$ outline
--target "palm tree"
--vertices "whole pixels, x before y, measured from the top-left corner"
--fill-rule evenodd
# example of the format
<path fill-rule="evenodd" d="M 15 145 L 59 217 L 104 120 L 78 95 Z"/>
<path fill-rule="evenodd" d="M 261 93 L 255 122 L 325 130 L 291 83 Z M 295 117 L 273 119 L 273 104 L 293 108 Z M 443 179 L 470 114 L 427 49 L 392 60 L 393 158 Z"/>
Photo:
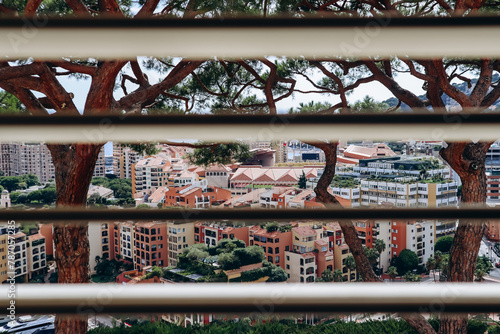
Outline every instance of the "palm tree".
<path fill-rule="evenodd" d="M 434 254 L 434 257 L 436 261 L 436 269 L 438 269 L 441 273 L 442 265 L 443 255 L 441 251 L 437 250 Z"/>
<path fill-rule="evenodd" d="M 343 275 L 341 270 L 339 269 L 335 269 L 333 272 L 334 281 L 337 282 L 343 282 Z"/>
<path fill-rule="evenodd" d="M 345 267 L 349 270 L 349 277 L 350 279 L 351 271 L 354 271 L 356 268 L 356 263 L 354 258 L 351 254 L 344 259 L 344 263 Z"/>
<path fill-rule="evenodd" d="M 326 269 L 321 275 L 320 279 L 324 282 L 330 282 L 334 281 L 334 274 L 330 269 Z"/>
<path fill-rule="evenodd" d="M 475 274 L 476 280 L 480 282 L 483 281 L 484 276 L 486 276 L 487 272 L 485 271 L 483 267 L 479 267 L 475 270 Z"/>
<path fill-rule="evenodd" d="M 433 257 L 429 257 L 426 263 L 426 269 L 430 272 L 432 270 L 434 270 L 433 274 L 434 280 L 435 281 L 436 281 L 435 274 L 436 263 L 436 259 Z"/>
<path fill-rule="evenodd" d="M 397 268 L 393 266 L 390 266 L 387 271 L 387 273 L 390 277 L 393 282 L 395 278 L 399 275 L 397 271 Z"/>
<path fill-rule="evenodd" d="M 381 239 L 377 239 L 374 244 L 374 248 L 376 249 L 379 254 L 379 270 L 381 270 L 381 258 L 382 252 L 384 252 L 386 248 L 386 246 L 385 242 Z M 380 272 L 380 276 L 382 273 L 383 272 Z"/>
<path fill-rule="evenodd" d="M 367 258 L 372 266 L 373 267 L 377 262 L 380 254 L 379 253 L 375 248 L 367 248 L 365 245 L 364 249 L 365 255 L 366 253 Z"/>

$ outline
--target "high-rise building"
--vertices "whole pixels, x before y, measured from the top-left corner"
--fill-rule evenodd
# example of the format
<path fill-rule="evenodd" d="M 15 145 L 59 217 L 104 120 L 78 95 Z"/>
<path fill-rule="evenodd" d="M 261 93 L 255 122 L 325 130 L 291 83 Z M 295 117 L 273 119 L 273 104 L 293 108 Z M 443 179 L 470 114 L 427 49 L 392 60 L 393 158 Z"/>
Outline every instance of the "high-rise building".
<path fill-rule="evenodd" d="M 127 147 L 122 147 L 121 145 L 114 143 L 113 146 L 113 173 L 119 178 L 123 178 L 132 179 L 132 165 L 143 159 L 142 155 Z"/>
<path fill-rule="evenodd" d="M 26 282 L 28 277 L 28 251 L 27 243 L 28 239 L 26 235 L 17 228 L 16 227 L 13 234 L 9 234 L 9 229 L 5 226 L 0 228 L 0 283 L 5 281 L 8 277 L 8 274 L 12 271 L 8 266 L 8 256 L 10 255 L 9 251 L 13 251 L 14 259 L 12 260 L 14 264 L 14 277 L 17 278 L 23 277 Z M 11 237 L 14 242 L 13 246 L 7 240 Z"/>
<path fill-rule="evenodd" d="M 0 143 L 0 170 L 7 176 L 16 176 L 30 174 L 36 175 L 39 181 L 44 183 L 55 178 L 55 170 L 50 151 L 45 144 L 33 143 Z M 94 173 L 94 176 L 105 176 L 104 146 L 99 154 Z"/>
<path fill-rule="evenodd" d="M 163 267 L 167 266 L 168 259 L 167 240 L 167 223 L 149 222 L 140 222 L 135 225 L 135 269 L 140 270 L 145 267 L 152 266 L 156 266 Z"/>
<path fill-rule="evenodd" d="M 168 180 L 166 171 L 170 168 L 170 161 L 166 157 L 156 156 L 152 156 L 139 161 L 132 166 L 132 193 L 140 192 L 149 189 L 168 185 Z"/>
<path fill-rule="evenodd" d="M 167 222 L 168 234 L 168 266 L 178 266 L 179 255 L 182 253 L 183 249 L 194 244 L 194 223 L 182 223 Z"/>

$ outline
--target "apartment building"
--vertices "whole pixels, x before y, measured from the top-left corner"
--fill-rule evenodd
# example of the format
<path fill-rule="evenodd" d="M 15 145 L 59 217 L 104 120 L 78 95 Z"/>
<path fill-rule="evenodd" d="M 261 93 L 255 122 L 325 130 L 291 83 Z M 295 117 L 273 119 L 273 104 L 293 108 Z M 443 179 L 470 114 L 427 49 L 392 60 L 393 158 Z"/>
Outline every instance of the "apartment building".
<path fill-rule="evenodd" d="M 272 187 L 272 188 L 264 192 L 260 195 L 260 199 L 259 203 L 261 208 L 283 208 L 287 207 L 290 200 L 296 196 L 302 191 L 294 187 Z"/>
<path fill-rule="evenodd" d="M 32 174 L 36 175 L 39 181 L 44 183 L 55 178 L 55 171 L 50 152 L 45 144 L 27 143 L 0 143 L 0 168 L 6 176 L 15 176 L 28 174 Z M 99 154 L 93 176 L 105 176 L 105 165 L 104 146 Z"/>
<path fill-rule="evenodd" d="M 488 238 L 490 240 L 496 242 L 500 242 L 500 220 L 491 220 L 486 223 L 487 228 L 485 232 L 485 234 Z"/>
<path fill-rule="evenodd" d="M 145 267 L 154 266 L 164 267 L 168 263 L 167 238 L 168 238 L 167 231 L 167 223 L 151 222 L 140 222 L 135 225 L 135 269 L 140 270 Z"/>
<path fill-rule="evenodd" d="M 15 228 L 14 233 L 10 235 L 14 243 L 10 245 L 9 236 L 9 229 L 5 226 L 0 228 L 0 283 L 5 282 L 9 277 L 9 273 L 13 272 L 9 265 L 9 249 L 14 255 L 14 260 L 10 260 L 14 262 L 14 278 L 22 278 L 27 281 L 29 272 L 28 255 L 29 250 L 28 247 L 28 239 L 25 233 L 20 232 L 18 228 Z"/>
<path fill-rule="evenodd" d="M 379 262 L 382 272 L 385 272 L 390 266 L 391 261 L 392 257 L 391 249 L 392 243 L 392 222 L 389 218 L 385 220 L 375 220 L 373 223 L 372 234 L 374 243 L 377 240 L 381 240 L 385 243 L 386 247 L 384 251 L 380 253 Z"/>
<path fill-rule="evenodd" d="M 430 177 L 437 175 L 445 179 L 451 178 L 451 169 L 448 167 L 442 164 L 436 159 L 410 158 L 405 159 L 400 156 L 396 156 L 392 157 L 367 159 L 359 160 L 359 166 L 353 166 L 351 172 L 355 175 L 361 177 L 368 177 L 373 175 L 377 176 L 382 175 L 393 175 L 413 177 L 419 177 L 423 170 Z"/>
<path fill-rule="evenodd" d="M 231 199 L 231 191 L 216 187 L 199 187 L 197 183 L 193 185 L 188 185 L 183 187 L 171 188 L 165 193 L 164 205 L 167 206 L 194 208 L 209 208 L 214 205 L 219 205 Z"/>
<path fill-rule="evenodd" d="M 262 247 L 265 253 L 265 259 L 269 262 L 279 266 L 285 269 L 285 252 L 289 252 L 293 248 L 291 225 L 285 225 L 281 226 L 276 230 L 267 232 L 266 228 L 257 225 L 250 227 L 249 231 L 250 245 L 256 245 Z"/>
<path fill-rule="evenodd" d="M 243 241 L 248 248 L 249 244 L 249 226 L 227 226 L 222 224 L 214 223 L 203 222 L 194 223 L 194 243 L 201 243 L 205 244 L 209 247 L 216 246 L 219 241 L 223 239 L 237 239 Z"/>
<path fill-rule="evenodd" d="M 132 193 L 134 194 L 145 190 L 162 186 L 167 186 L 167 179 L 168 175 L 166 172 L 170 167 L 170 162 L 167 157 L 157 156 L 152 156 L 141 160 L 132 165 Z"/>
<path fill-rule="evenodd" d="M 500 204 L 500 165 L 499 165 L 497 170 L 493 170 L 489 171 L 486 173 L 487 181 L 487 201 L 492 202 L 499 202 Z M 500 150 L 500 146 L 498 149 Z"/>
<path fill-rule="evenodd" d="M 9 270 L 8 265 L 8 234 L 6 229 L 4 228 L 0 228 L 0 283 L 1 283 L 5 282 L 8 278 L 8 274 Z"/>
<path fill-rule="evenodd" d="M 0 143 L 0 170 L 3 171 L 5 176 L 15 176 L 19 175 L 20 169 L 20 164 L 19 160 L 21 155 L 20 152 L 20 143 Z"/>
<path fill-rule="evenodd" d="M 47 257 L 52 258 L 54 254 L 53 232 L 53 225 L 52 223 L 46 224 L 40 223 L 39 226 L 39 233 L 43 235 L 45 239 L 46 251 L 46 253 Z"/>
<path fill-rule="evenodd" d="M 357 145 L 350 145 L 342 152 L 344 157 L 355 159 L 366 159 L 378 157 L 391 157 L 396 155 L 387 145 L 382 143 L 366 145 L 363 146 Z"/>
<path fill-rule="evenodd" d="M 379 181 L 361 180 L 361 206 L 378 206 L 382 204 L 391 204 L 397 207 L 437 207 L 456 206 L 458 202 L 457 193 L 458 186 L 456 182 L 452 181 L 445 181 L 438 183 L 424 183 L 413 180 L 396 178 L 388 181 Z"/>
<path fill-rule="evenodd" d="M 105 151 L 103 146 L 99 153 L 96 162 L 93 175 L 95 177 L 105 177 L 106 175 L 106 170 Z"/>
<path fill-rule="evenodd" d="M 348 256 L 352 256 L 351 252 L 345 241 L 340 225 L 336 222 L 332 223 L 327 223 L 323 228 L 323 234 L 328 245 L 328 249 L 333 253 L 334 257 L 334 270 L 338 269 L 342 271 L 343 277 L 343 281 L 350 282 L 356 280 L 356 270 L 351 270 L 345 266 L 345 260 Z"/>
<path fill-rule="evenodd" d="M 134 232 L 135 230 L 132 222 L 123 222 L 115 225 L 119 232 L 118 246 L 115 247 L 115 254 L 119 254 L 120 258 L 127 262 L 134 263 L 134 258 L 135 250 L 134 239 L 135 237 Z"/>
<path fill-rule="evenodd" d="M 306 223 L 302 225 L 299 222 L 299 226 L 292 228 L 292 241 L 293 247 L 291 252 L 285 252 L 286 261 L 285 268 L 288 274 L 290 282 L 314 282 L 316 277 L 320 277 L 325 270 L 329 269 L 333 271 L 334 263 L 334 256 L 333 252 L 329 250 L 328 243 L 328 239 L 324 232 L 323 227 L 312 223 Z"/>
<path fill-rule="evenodd" d="M 95 266 L 97 265 L 96 258 L 97 256 L 103 259 L 120 259 L 119 232 L 119 223 L 115 222 L 115 223 L 88 223 L 89 247 L 89 265 L 91 274 L 95 274 Z"/>
<path fill-rule="evenodd" d="M 177 266 L 179 257 L 183 250 L 184 249 L 194 244 L 194 223 L 181 223 L 167 222 L 168 234 L 168 266 Z"/>
<path fill-rule="evenodd" d="M 205 172 L 205 177 L 207 181 L 207 185 L 222 188 L 229 188 L 229 180 L 231 176 L 232 169 L 224 165 L 217 164 L 207 168 Z"/>
<path fill-rule="evenodd" d="M 373 234 L 374 222 L 370 220 L 355 220 L 357 221 L 353 221 L 353 223 L 358 234 L 358 236 L 361 241 L 361 243 L 365 246 L 369 248 L 373 248 L 374 238 Z"/>
<path fill-rule="evenodd" d="M 28 236 L 27 242 L 28 270 L 28 278 L 41 274 L 46 267 L 47 266 L 46 253 L 45 239 L 42 234 L 38 233 L 33 235 Z"/>
<path fill-rule="evenodd" d="M 330 190 L 332 194 L 339 198 L 339 197 L 343 199 L 349 203 L 347 207 L 355 208 L 360 207 L 361 203 L 361 192 L 359 187 L 352 188 L 344 187 L 331 187 Z"/>
<path fill-rule="evenodd" d="M 136 206 L 140 204 L 145 204 L 151 207 L 152 208 L 156 208 L 160 206 L 163 206 L 165 202 L 165 195 L 169 188 L 165 187 L 161 186 L 162 187 L 158 187 L 155 191 L 150 194 L 145 194 L 143 197 L 141 193 L 135 193 L 136 199 Z"/>
<path fill-rule="evenodd" d="M 278 186 L 285 187 L 296 186 L 301 175 L 304 173 L 307 179 L 317 178 L 318 174 L 318 170 L 322 167 L 315 166 L 293 167 L 283 168 L 277 167 L 263 168 L 260 166 L 240 166 L 231 177 L 230 182 L 230 187 L 233 195 L 240 195 L 246 193 L 253 188 Z"/>
<path fill-rule="evenodd" d="M 0 266 L 0 277 L 2 283 L 8 278 L 8 274 L 12 271 L 8 266 L 8 262 L 9 250 L 14 253 L 14 278 L 23 278 L 26 282 L 28 279 L 29 268 L 28 259 L 29 254 L 28 239 L 25 233 L 21 232 L 18 228 L 15 228 L 14 233 L 9 235 L 9 229 L 6 227 L 0 227 Z M 14 244 L 10 244 L 10 240 L 14 240 Z"/>
<path fill-rule="evenodd" d="M 132 179 L 132 166 L 140 160 L 144 159 L 144 156 L 127 147 L 123 147 L 115 142 L 113 145 L 113 173 L 119 178 L 123 178 Z"/>
<path fill-rule="evenodd" d="M 398 256 L 403 249 L 408 249 L 416 253 L 419 259 L 419 264 L 425 264 L 428 258 L 434 255 L 435 225 L 434 221 L 425 221 L 405 220 L 407 221 L 399 220 L 391 220 L 391 257 Z"/>
<path fill-rule="evenodd" d="M 300 282 L 314 282 L 317 275 L 317 271 L 316 258 L 313 252 L 301 253 L 291 252 L 287 251 L 289 252 L 285 252 L 285 270 L 289 277 L 287 282 L 295 283 Z"/>

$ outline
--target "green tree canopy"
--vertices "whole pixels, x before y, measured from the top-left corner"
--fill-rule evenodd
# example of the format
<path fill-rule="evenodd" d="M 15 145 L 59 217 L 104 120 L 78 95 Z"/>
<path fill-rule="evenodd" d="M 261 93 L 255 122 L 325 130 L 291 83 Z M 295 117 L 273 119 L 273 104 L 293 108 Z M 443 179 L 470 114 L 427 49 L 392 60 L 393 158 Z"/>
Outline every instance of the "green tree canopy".
<path fill-rule="evenodd" d="M 418 257 L 416 253 L 410 250 L 406 249 L 405 249 L 400 252 L 399 256 L 393 258 L 396 267 L 398 272 L 401 273 L 405 273 L 409 271 L 411 271 L 418 268 L 419 261 Z"/>
<path fill-rule="evenodd" d="M 435 251 L 439 251 L 443 253 L 448 253 L 450 250 L 453 243 L 453 239 L 455 239 L 451 236 L 445 236 L 438 239 L 435 244 Z"/>

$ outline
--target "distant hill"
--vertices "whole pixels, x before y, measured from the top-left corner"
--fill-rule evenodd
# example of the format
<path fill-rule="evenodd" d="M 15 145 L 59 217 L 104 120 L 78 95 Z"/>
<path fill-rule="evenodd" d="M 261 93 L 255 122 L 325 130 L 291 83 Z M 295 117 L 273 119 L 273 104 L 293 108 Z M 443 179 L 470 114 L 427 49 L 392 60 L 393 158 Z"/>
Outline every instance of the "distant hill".
<path fill-rule="evenodd" d="M 454 83 L 453 86 L 457 88 L 461 91 L 468 95 L 471 93 L 478 79 L 472 79 L 471 82 L 472 84 L 470 89 L 465 81 L 459 84 Z M 443 94 L 442 98 L 445 105 L 448 107 L 458 106 L 458 103 L 447 95 Z M 391 107 L 395 107 L 398 103 L 398 98 L 392 97 L 382 102 L 387 104 Z M 409 111 L 412 109 L 404 103 L 402 103 L 400 108 L 404 111 Z M 493 105 L 498 110 L 500 110 L 500 98 Z M 497 73 L 493 77 L 493 82 L 498 81 L 500 77 Z M 425 95 L 420 95 L 419 98 L 425 101 Z"/>

